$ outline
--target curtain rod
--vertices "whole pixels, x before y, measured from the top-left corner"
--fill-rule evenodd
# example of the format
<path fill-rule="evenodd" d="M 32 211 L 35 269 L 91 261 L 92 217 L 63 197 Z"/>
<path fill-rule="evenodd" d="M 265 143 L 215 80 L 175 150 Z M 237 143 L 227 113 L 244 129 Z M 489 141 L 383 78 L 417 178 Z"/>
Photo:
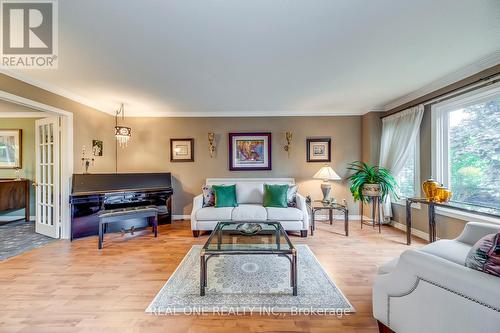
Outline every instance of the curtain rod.
<path fill-rule="evenodd" d="M 444 101 L 458 96 L 484 87 L 494 84 L 500 81 L 500 73 L 496 73 L 487 77 L 479 79 L 476 81 L 461 87 L 455 89 L 419 103 L 412 104 L 404 109 L 389 114 L 379 117 L 382 119 L 401 112 L 413 107 L 415 107 L 421 104 L 425 106 L 439 103 Z"/>

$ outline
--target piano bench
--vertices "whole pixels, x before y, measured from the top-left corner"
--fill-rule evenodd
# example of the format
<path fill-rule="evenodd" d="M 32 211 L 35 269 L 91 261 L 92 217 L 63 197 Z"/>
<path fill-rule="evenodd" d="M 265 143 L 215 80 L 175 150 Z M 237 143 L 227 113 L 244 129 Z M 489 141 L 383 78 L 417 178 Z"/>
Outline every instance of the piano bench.
<path fill-rule="evenodd" d="M 152 223 L 153 232 L 155 237 L 157 237 L 158 229 L 158 209 L 154 206 L 140 206 L 138 207 L 130 207 L 117 209 L 103 210 L 98 213 L 99 221 L 99 234 L 98 249 L 102 249 L 103 242 L 104 238 L 104 229 L 106 225 L 110 223 L 121 222 L 125 220 L 139 218 L 148 218 Z"/>

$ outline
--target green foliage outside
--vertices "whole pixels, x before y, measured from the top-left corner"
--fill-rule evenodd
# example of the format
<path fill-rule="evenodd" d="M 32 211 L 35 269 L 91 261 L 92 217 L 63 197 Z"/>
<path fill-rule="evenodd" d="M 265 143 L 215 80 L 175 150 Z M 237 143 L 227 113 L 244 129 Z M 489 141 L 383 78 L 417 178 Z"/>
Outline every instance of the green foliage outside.
<path fill-rule="evenodd" d="M 456 126 L 451 126 L 449 134 L 451 187 L 454 194 L 452 200 L 490 207 L 500 208 L 500 100 L 496 100 L 485 103 L 474 105 L 463 109 L 463 118 Z M 452 112 L 449 117 L 454 117 Z"/>

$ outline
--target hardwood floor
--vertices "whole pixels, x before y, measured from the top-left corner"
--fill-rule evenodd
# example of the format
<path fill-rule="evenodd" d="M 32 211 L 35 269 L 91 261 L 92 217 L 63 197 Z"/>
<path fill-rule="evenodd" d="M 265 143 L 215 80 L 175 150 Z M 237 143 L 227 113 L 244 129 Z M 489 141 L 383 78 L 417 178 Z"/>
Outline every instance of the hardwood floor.
<path fill-rule="evenodd" d="M 204 234 L 198 238 L 192 238 L 189 221 L 176 221 L 171 225 L 160 226 L 158 239 L 149 232 L 124 239 L 118 234 L 106 236 L 103 251 L 97 251 L 97 236 L 74 241 L 57 241 L 46 246 L 0 262 L 0 332 L 190 332 L 348 332 L 366 333 L 378 331 L 376 321 L 372 318 L 371 299 L 371 287 L 377 266 L 391 259 L 410 247 L 405 245 L 405 237 L 402 232 L 391 227 L 383 227 L 382 235 L 368 226 L 361 230 L 357 221 L 351 221 L 349 238 L 342 235 L 343 223 L 337 222 L 333 227 L 324 223 L 318 223 L 317 233 L 304 239 L 294 235 L 291 242 L 308 244 L 330 276 L 358 311 L 344 318 L 328 316 L 249 316 L 156 316 L 145 314 L 144 310 L 172 273 L 193 244 L 203 244 L 209 235 Z M 422 246 L 425 241 L 415 238 L 412 247 Z"/>

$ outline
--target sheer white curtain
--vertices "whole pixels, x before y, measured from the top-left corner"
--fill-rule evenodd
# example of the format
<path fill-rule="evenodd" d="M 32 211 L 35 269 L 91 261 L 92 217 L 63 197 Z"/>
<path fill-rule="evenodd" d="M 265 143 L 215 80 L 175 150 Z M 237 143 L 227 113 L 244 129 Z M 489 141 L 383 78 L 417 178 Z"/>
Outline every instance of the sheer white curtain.
<path fill-rule="evenodd" d="M 418 105 L 382 119 L 382 130 L 380 156 L 379 166 L 383 167 L 389 170 L 395 178 L 402 169 L 413 151 L 412 147 L 415 143 L 419 130 L 424 111 L 424 105 Z M 382 216 L 385 219 L 392 217 L 391 200 L 390 196 L 387 196 L 385 202 L 383 203 Z"/>

